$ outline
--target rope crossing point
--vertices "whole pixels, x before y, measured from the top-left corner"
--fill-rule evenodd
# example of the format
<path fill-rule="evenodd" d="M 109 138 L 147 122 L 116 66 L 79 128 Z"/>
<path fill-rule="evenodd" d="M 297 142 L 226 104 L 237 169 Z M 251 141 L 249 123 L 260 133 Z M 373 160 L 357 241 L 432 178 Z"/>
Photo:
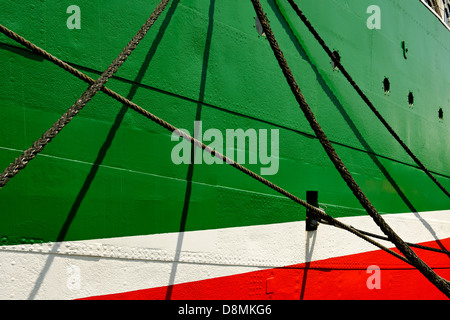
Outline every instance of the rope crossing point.
<path fill-rule="evenodd" d="M 420 249 L 434 252 L 439 253 L 450 255 L 450 251 L 448 250 L 435 248 L 427 246 L 420 245 L 406 242 L 406 244 L 412 247 Z M 365 235 L 382 240 L 388 240 L 388 238 L 376 234 L 356 229 L 360 232 Z"/>
<path fill-rule="evenodd" d="M 162 0 L 148 19 L 138 32 L 122 51 L 119 55 L 95 82 L 89 86 L 87 90 L 82 95 L 68 111 L 61 116 L 59 120 L 54 123 L 39 139 L 35 141 L 31 147 L 26 150 L 9 166 L 5 170 L 0 176 L 0 188 L 4 187 L 9 180 L 17 174 L 20 170 L 24 169 L 29 162 L 36 157 L 53 138 L 76 116 L 93 97 L 107 82 L 126 60 L 146 34 L 165 8 L 169 0 Z"/>
<path fill-rule="evenodd" d="M 298 16 L 303 22 L 314 37 L 326 52 L 354 89 L 389 132 L 413 160 L 429 177 L 449 198 L 450 194 L 446 189 L 433 175 L 418 158 L 405 143 L 385 119 L 353 79 L 336 56 L 332 52 L 307 18 L 302 11 L 294 1 L 295 0 L 287 0 Z"/>
<path fill-rule="evenodd" d="M 103 86 L 102 90 L 113 98 L 126 105 L 137 112 L 163 127 L 171 132 L 176 132 L 185 139 L 227 163 L 234 166 L 241 171 L 253 178 L 263 183 L 272 189 L 316 213 L 316 215 L 329 223 L 340 227 L 358 236 L 385 251 L 393 255 L 407 263 L 409 263 L 406 258 L 365 236 L 357 230 L 342 223 L 327 215 L 319 209 L 310 205 L 306 202 L 292 195 L 286 191 L 233 161 L 225 156 L 213 150 L 199 141 L 179 130 L 172 125 L 111 90 Z M 94 83 L 93 79 L 87 76 L 71 66 L 50 54 L 44 50 L 36 46 L 27 40 L 0 24 L 0 31 L 6 35 L 27 47 L 32 49 L 37 53 L 50 61 L 63 68 L 80 79 L 89 83 Z"/>
<path fill-rule="evenodd" d="M 104 87 L 101 87 L 101 90 L 154 122 L 172 132 L 176 132 L 185 139 L 236 168 L 247 175 L 259 181 L 279 193 L 285 196 L 299 204 L 309 209 L 317 215 L 317 217 L 327 222 L 350 232 L 365 240 L 381 249 L 414 266 L 408 259 L 391 250 L 376 242 L 372 239 L 366 236 L 351 226 L 346 225 L 330 216 L 321 210 L 309 204 L 272 183 L 242 166 L 232 160 L 227 158 L 199 141 L 179 130 L 174 126 L 143 109 L 127 99 Z M 14 40 L 22 44 L 73 74 L 90 84 L 95 81 L 77 70 L 29 42 L 8 29 L 0 25 L 0 31 Z"/>
<path fill-rule="evenodd" d="M 363 234 L 354 228 L 347 225 L 339 221 L 328 215 L 323 211 L 309 204 L 305 201 L 291 194 L 283 189 L 237 163 L 207 146 L 201 142 L 181 131 L 169 123 L 158 117 L 106 87 L 101 87 L 103 91 L 113 98 L 154 122 L 164 128 L 171 132 L 175 132 L 198 147 L 208 152 L 214 156 L 231 165 L 252 178 L 264 184 L 273 190 L 314 212 L 321 221 L 325 221 L 329 224 L 339 227 L 354 234 L 364 240 L 368 242 L 401 260 L 409 264 L 409 262 L 406 258 L 368 237 Z M 0 24 L 0 31 L 12 39 L 28 48 L 32 49 L 36 53 L 71 73 L 80 79 L 89 83 L 94 83 L 94 80 L 81 72 L 42 49 L 38 47 L 19 35 Z"/>
<path fill-rule="evenodd" d="M 299 87 L 271 29 L 269 22 L 264 12 L 259 0 L 251 0 L 258 17 L 275 56 L 290 87 L 301 109 L 327 154 L 342 177 L 363 207 L 388 238 L 394 244 L 413 266 L 419 270 L 424 276 L 448 297 L 450 298 L 450 282 L 437 275 L 427 264 L 423 262 L 407 244 L 397 235 L 376 210 L 352 176 L 340 158 L 317 121 Z"/>

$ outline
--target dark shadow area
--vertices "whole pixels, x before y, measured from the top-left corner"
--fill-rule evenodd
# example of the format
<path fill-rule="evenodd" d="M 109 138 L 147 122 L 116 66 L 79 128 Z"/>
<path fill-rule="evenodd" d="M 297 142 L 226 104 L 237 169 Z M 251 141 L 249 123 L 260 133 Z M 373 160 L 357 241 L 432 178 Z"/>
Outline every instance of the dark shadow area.
<path fill-rule="evenodd" d="M 277 13 L 277 17 L 285 28 L 285 30 L 289 36 L 290 40 L 294 43 L 299 53 L 310 65 L 316 76 L 316 78 L 320 86 L 330 100 L 345 120 L 355 136 L 361 144 L 371 159 L 377 166 L 386 178 L 391 184 L 408 207 L 413 212 L 417 212 L 413 205 L 402 191 L 398 185 L 386 169 L 381 163 L 376 155 L 375 151 L 370 146 L 365 139 L 336 96 L 327 84 L 317 68 L 308 57 L 303 48 L 302 45 L 292 31 L 287 25 L 283 16 L 276 5 L 277 4 L 272 4 L 273 10 Z M 300 19 L 298 23 L 301 23 Z"/>
<path fill-rule="evenodd" d="M 57 237 L 54 248 L 60 247 L 58 243 L 64 241 L 68 231 L 95 177 L 113 141 L 117 131 L 121 124 L 128 109 L 128 106 L 123 105 L 119 111 L 105 141 L 102 146 L 74 202 L 62 227 Z M 159 45 L 163 37 L 169 23 L 180 0 L 175 0 L 172 4 L 167 13 L 154 41 L 153 42 L 137 75 L 133 85 L 127 97 L 128 100 L 132 101 L 147 70 L 151 61 L 154 56 Z M 37 293 L 42 282 L 54 258 L 53 256 L 50 256 L 39 276 L 30 294 L 29 299 L 33 299 Z"/>
<path fill-rule="evenodd" d="M 45 60 L 43 57 L 24 47 L 23 48 L 14 46 L 15 45 L 4 44 L 6 43 L 0 43 L 0 50 L 5 50 L 13 52 L 13 53 L 24 57 L 32 60 L 41 62 Z"/>
<path fill-rule="evenodd" d="M 192 189 L 192 182 L 194 171 L 194 161 L 196 152 L 203 152 L 203 150 L 191 144 L 191 160 L 188 169 L 186 180 L 187 184 L 186 188 L 184 204 L 180 224 L 175 256 L 168 285 L 165 300 L 171 300 L 172 296 L 175 278 L 177 270 L 178 261 L 180 256 L 189 208 Z M 214 22 L 214 18 L 215 0 L 211 0 L 209 11 L 209 21 L 203 58 L 200 88 L 199 93 L 195 121 L 201 121 L 201 115 L 205 93 L 208 67 Z M 194 138 L 198 139 L 198 128 L 194 128 Z"/>

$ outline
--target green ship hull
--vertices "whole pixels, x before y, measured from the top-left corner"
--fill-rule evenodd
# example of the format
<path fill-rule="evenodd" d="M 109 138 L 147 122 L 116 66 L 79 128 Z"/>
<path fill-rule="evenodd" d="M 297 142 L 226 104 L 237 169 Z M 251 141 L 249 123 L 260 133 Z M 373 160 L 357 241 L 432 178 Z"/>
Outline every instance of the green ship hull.
<path fill-rule="evenodd" d="M 123 244 L 133 237 L 188 233 L 305 222 L 307 210 L 224 163 L 205 163 L 206 153 L 201 164 L 174 163 L 172 155 L 181 142 L 164 129 L 102 93 L 98 93 L 72 121 L 42 152 L 0 190 L 0 233 L 2 248 L 9 254 L 8 248 L 123 238 Z M 270 139 L 278 131 L 278 155 L 271 155 L 277 170 L 265 178 L 303 199 L 308 191 L 318 191 L 320 206 L 332 217 L 350 219 L 367 215 L 329 159 L 302 113 L 261 30 L 251 2 L 238 0 L 173 0 L 130 57 L 106 86 L 170 123 L 193 134 L 195 124 L 201 122 L 203 133 L 212 128 L 225 134 L 228 129 L 267 130 Z M 379 28 L 369 28 L 368 23 L 376 18 L 368 9 L 370 2 L 357 0 L 301 1 L 300 6 L 330 48 L 339 53 L 341 62 L 391 126 L 445 188 L 450 189 L 450 63 L 450 31 L 422 2 L 416 1 L 380 0 Z M 340 157 L 372 203 L 384 215 L 430 212 L 449 212 L 450 200 L 414 162 L 362 101 L 285 0 L 261 1 L 278 41 L 309 105 Z M 79 16 L 61 1 L 48 0 L 13 3 L 0 1 L 0 23 L 96 80 L 146 20 L 159 1 L 78 1 Z M 0 34 L 0 166 L 5 168 L 49 128 L 86 90 L 87 84 L 8 38 Z M 6 298 L 50 298 L 40 292 L 42 270 L 35 270 L 34 291 L 17 287 Z M 244 166 L 259 174 L 268 163 L 250 163 L 254 151 L 236 146 L 236 153 L 245 152 Z M 78 298 L 136 290 L 131 288 L 71 293 L 66 298 Z M 434 239 L 441 242 L 450 237 L 450 230 L 446 224 L 447 233 Z M 264 246 L 267 239 L 242 240 Z M 223 139 L 223 151 L 230 151 Z M 275 150 L 269 144 L 267 156 Z"/>

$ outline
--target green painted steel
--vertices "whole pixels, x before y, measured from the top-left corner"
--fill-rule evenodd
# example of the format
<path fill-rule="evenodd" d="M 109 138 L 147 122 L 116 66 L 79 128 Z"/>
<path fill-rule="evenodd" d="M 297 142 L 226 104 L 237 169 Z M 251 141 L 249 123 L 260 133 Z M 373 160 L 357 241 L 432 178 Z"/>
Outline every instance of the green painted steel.
<path fill-rule="evenodd" d="M 86 107 L 50 144 L 46 149 L 0 191 L 0 237 L 3 245 L 34 241 L 77 240 L 278 223 L 305 219 L 305 210 L 227 165 L 175 165 L 170 158 L 175 143 L 168 132 L 100 92 Z M 279 129 L 279 172 L 268 179 L 304 199 L 308 190 L 319 190 L 319 202 L 326 204 L 327 212 L 335 217 L 365 214 L 331 163 L 303 117 L 266 40 L 255 28 L 255 15 L 250 0 L 174 0 L 135 51 L 107 86 L 176 126 L 193 132 L 194 120 L 201 120 L 204 129 Z M 450 33 L 420 1 L 411 1 L 406 7 L 401 0 L 380 0 L 381 30 L 371 30 L 366 27 L 368 0 L 308 0 L 300 3 L 302 9 L 330 47 L 338 51 L 346 68 L 398 133 L 445 187 L 450 189 L 450 67 L 447 62 L 450 52 Z M 333 69 L 329 59 L 284 0 L 262 1 L 278 40 L 310 106 L 344 162 L 378 210 L 387 213 L 450 209 L 450 201 L 413 162 L 376 119 L 339 72 Z M 107 67 L 136 32 L 159 1 L 84 1 L 73 1 L 81 10 L 81 29 L 67 29 L 68 4 L 54 0 L 28 2 L 0 1 L 0 23 L 95 78 Z M 87 88 L 86 84 L 0 35 L 0 167 L 4 168 L 46 130 Z M 382 83 L 386 76 L 390 82 L 390 93 L 385 95 Z M 258 174 L 262 164 L 246 164 Z M 414 93 L 414 105 L 408 105 L 409 91 Z M 403 55 L 402 42 L 409 48 L 406 60 Z M 442 121 L 438 116 L 439 107 L 445 112 Z"/>

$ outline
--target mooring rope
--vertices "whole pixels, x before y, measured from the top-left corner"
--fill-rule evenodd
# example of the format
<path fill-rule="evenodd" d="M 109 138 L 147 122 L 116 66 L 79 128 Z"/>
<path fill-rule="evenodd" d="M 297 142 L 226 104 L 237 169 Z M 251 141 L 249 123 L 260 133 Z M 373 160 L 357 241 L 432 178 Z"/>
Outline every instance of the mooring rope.
<path fill-rule="evenodd" d="M 312 34 L 335 64 L 335 65 L 342 73 L 354 89 L 389 132 L 419 167 L 423 171 L 428 175 L 431 180 L 450 198 L 450 193 L 446 189 L 434 176 L 417 157 L 400 137 L 376 108 L 370 100 L 364 93 L 347 71 L 339 60 L 332 52 L 323 39 L 295 2 L 294 0 L 288 0 L 288 1 L 298 16 L 303 22 Z"/>
<path fill-rule="evenodd" d="M 328 215 L 320 209 L 310 205 L 305 201 L 291 194 L 287 191 L 223 155 L 207 146 L 201 142 L 180 130 L 171 124 L 153 114 L 111 90 L 103 86 L 102 90 L 113 98 L 171 132 L 175 132 L 193 144 L 234 167 L 254 179 L 264 184 L 273 190 L 290 199 L 315 213 L 317 218 L 348 231 L 379 248 L 407 263 L 410 263 L 406 258 L 394 251 L 384 246 L 361 233 L 355 229 L 343 223 Z M 33 44 L 27 40 L 0 24 L 0 31 L 17 42 L 29 48 L 33 48 L 33 51 L 76 76 L 80 79 L 89 83 L 95 82 L 94 80 L 73 67 Z"/>
<path fill-rule="evenodd" d="M 441 249 L 436 248 L 417 244 L 409 242 L 405 242 L 408 246 L 428 251 L 450 255 L 450 251 L 449 250 Z M 388 237 L 379 235 L 356 228 L 352 226 L 350 226 L 359 232 L 367 236 L 378 239 L 388 241 L 390 241 Z M 333 226 L 340 228 L 325 221 L 320 220 L 316 220 L 320 223 L 322 223 Z"/>
<path fill-rule="evenodd" d="M 450 251 L 449 250 L 441 249 L 436 248 L 422 245 L 417 244 L 408 242 L 404 242 L 411 247 L 413 247 L 419 249 L 430 251 L 438 253 L 442 253 L 445 254 L 450 255 Z M 361 233 L 368 236 L 382 240 L 384 240 L 388 241 L 389 239 L 386 237 L 382 236 L 372 233 L 358 229 L 355 230 L 357 230 Z"/>
<path fill-rule="evenodd" d="M 450 282 L 437 275 L 429 266 L 418 257 L 415 253 L 394 231 L 385 221 L 363 192 L 340 158 L 317 121 L 299 87 L 271 29 L 270 24 L 264 12 L 259 0 L 251 0 L 253 4 L 254 8 L 275 56 L 290 87 L 301 109 L 327 154 L 340 174 L 360 203 L 383 232 L 408 260 L 416 268 L 432 283 L 450 298 Z"/>
<path fill-rule="evenodd" d="M 90 85 L 86 91 L 82 95 L 66 112 L 29 148 L 11 164 L 5 170 L 0 176 L 0 188 L 4 187 L 9 180 L 17 174 L 20 170 L 24 169 L 29 162 L 36 157 L 53 138 L 76 116 L 93 97 L 106 83 L 123 64 L 146 34 L 165 8 L 169 0 L 162 0 L 138 32 L 126 46 L 119 55 L 94 83 Z"/>

